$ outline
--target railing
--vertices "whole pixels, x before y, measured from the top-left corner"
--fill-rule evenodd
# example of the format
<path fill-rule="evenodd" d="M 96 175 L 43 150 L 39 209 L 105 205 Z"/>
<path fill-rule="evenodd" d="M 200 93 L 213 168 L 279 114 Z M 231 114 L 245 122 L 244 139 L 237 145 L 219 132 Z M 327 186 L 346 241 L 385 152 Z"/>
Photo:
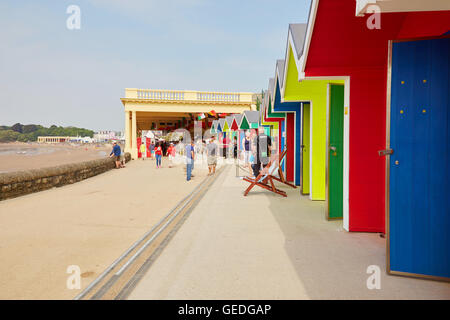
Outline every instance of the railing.
<path fill-rule="evenodd" d="M 125 91 L 125 98 L 136 99 L 154 100 L 175 101 L 189 101 L 216 102 L 235 103 L 237 102 L 252 103 L 252 98 L 253 94 L 244 92 L 245 93 L 217 92 L 211 92 L 182 90 L 164 90 L 142 89 L 127 88 Z"/>
<path fill-rule="evenodd" d="M 183 100 L 185 99 L 184 95 L 184 92 L 179 91 L 153 90 L 141 89 L 137 89 L 137 98 L 140 99 L 164 100 Z"/>
<path fill-rule="evenodd" d="M 204 92 L 198 92 L 197 95 L 197 100 L 202 101 L 213 101 L 232 102 L 239 102 L 240 100 L 240 94 L 228 93 L 205 92 Z"/>

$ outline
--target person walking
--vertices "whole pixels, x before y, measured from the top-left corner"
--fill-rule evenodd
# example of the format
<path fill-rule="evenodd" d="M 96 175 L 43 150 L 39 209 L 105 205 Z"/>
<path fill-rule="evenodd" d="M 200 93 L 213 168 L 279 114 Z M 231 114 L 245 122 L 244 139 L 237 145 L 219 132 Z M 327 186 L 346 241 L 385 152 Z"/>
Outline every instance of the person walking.
<path fill-rule="evenodd" d="M 237 159 L 237 152 L 238 148 L 237 139 L 236 135 L 233 139 L 233 155 L 234 159 Z"/>
<path fill-rule="evenodd" d="M 121 153 L 121 149 L 119 145 L 118 145 L 116 141 L 114 141 L 113 144 L 113 148 L 110 154 L 110 157 L 114 157 L 116 168 L 117 169 L 119 169 L 121 166 L 121 158 L 120 160 Z"/>
<path fill-rule="evenodd" d="M 207 174 L 210 175 L 215 174 L 216 167 L 217 163 L 217 159 L 218 147 L 215 141 L 215 136 L 212 136 L 210 141 L 206 148 L 207 154 L 207 161 L 209 173 Z"/>
<path fill-rule="evenodd" d="M 224 137 L 222 142 L 223 148 L 223 157 L 226 158 L 227 156 L 227 137 Z"/>
<path fill-rule="evenodd" d="M 252 169 L 251 164 L 252 164 L 250 160 L 251 156 L 251 131 L 249 130 L 248 129 L 245 133 L 245 137 L 242 141 L 242 147 L 241 145 L 244 155 L 244 164 L 248 169 L 251 173 Z"/>
<path fill-rule="evenodd" d="M 176 154 L 176 150 L 173 144 L 174 143 L 170 143 L 170 144 L 167 150 L 166 156 L 170 157 L 169 158 L 169 168 L 172 168 L 173 164 L 173 160 L 174 160 Z"/>
<path fill-rule="evenodd" d="M 144 142 L 142 142 L 140 146 L 139 151 L 140 151 L 142 160 L 145 160 L 146 156 L 147 150 L 146 146 Z"/>
<path fill-rule="evenodd" d="M 195 157 L 194 148 L 194 142 L 192 139 L 191 143 L 186 145 L 186 165 L 187 181 L 190 181 L 191 179 L 191 175 L 193 163 Z"/>
<path fill-rule="evenodd" d="M 156 167 L 159 168 L 161 167 L 162 149 L 162 148 L 159 142 L 158 142 L 155 147 L 155 153 L 156 163 Z"/>
<path fill-rule="evenodd" d="M 254 176 L 256 177 L 259 175 L 261 168 L 261 163 L 265 167 L 269 161 L 270 155 L 271 139 L 265 133 L 263 127 L 258 127 L 258 134 L 254 137 L 252 145 L 252 151 L 254 159 L 254 164 L 252 164 L 252 168 Z"/>
<path fill-rule="evenodd" d="M 154 140 L 152 140 L 149 146 L 150 154 L 150 158 L 154 157 L 155 155 L 155 150 L 154 152 L 155 147 L 155 143 L 152 141 Z"/>

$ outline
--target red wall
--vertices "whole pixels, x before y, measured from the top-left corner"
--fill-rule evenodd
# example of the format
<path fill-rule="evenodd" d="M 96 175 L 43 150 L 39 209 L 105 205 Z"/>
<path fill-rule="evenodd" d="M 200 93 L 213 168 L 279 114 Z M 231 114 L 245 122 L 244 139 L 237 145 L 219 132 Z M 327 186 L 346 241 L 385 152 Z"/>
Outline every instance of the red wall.
<path fill-rule="evenodd" d="M 381 30 L 369 30 L 366 25 L 367 17 L 355 17 L 355 0 L 320 0 L 308 56 L 305 72 L 307 77 L 322 76 L 350 76 L 350 143 L 349 160 L 350 164 L 349 175 L 349 231 L 385 232 L 385 159 L 378 156 L 377 150 L 385 149 L 386 139 L 386 107 L 387 75 L 388 40 L 435 36 L 441 35 L 450 30 L 450 12 L 425 12 L 391 13 L 381 14 Z"/>

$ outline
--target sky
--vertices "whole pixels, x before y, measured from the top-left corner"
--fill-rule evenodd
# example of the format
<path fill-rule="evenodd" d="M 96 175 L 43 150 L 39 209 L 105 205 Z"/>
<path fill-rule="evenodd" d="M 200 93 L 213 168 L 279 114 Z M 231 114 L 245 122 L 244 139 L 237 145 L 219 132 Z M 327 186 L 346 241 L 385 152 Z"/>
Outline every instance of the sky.
<path fill-rule="evenodd" d="M 16 123 L 83 127 L 94 130 L 124 130 L 124 111 L 120 98 L 124 96 L 124 88 L 131 88 L 245 92 L 260 92 L 268 87 L 268 79 L 274 75 L 276 59 L 284 58 L 289 24 L 307 22 L 310 0 L 229 0 L 225 1 L 211 0 L 56 0 L 22 1 L 2 0 L 0 6 L 0 125 L 11 125 Z M 69 30 L 65 22 L 71 15 L 66 12 L 69 5 L 77 5 L 80 9 L 80 29 Z"/>

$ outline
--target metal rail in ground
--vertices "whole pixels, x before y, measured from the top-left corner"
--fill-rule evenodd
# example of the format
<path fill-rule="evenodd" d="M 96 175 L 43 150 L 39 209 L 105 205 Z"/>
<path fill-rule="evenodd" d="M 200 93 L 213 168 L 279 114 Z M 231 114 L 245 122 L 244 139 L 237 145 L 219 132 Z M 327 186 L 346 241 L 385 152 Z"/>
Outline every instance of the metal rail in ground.
<path fill-rule="evenodd" d="M 165 246 L 170 240 L 195 206 L 220 174 L 225 170 L 226 166 L 221 166 L 214 176 L 208 176 L 189 194 L 185 197 L 175 206 L 154 226 L 130 247 L 79 294 L 73 299 L 78 300 L 92 299 L 94 300 L 103 299 L 125 299 L 131 291 L 142 277 Z"/>

